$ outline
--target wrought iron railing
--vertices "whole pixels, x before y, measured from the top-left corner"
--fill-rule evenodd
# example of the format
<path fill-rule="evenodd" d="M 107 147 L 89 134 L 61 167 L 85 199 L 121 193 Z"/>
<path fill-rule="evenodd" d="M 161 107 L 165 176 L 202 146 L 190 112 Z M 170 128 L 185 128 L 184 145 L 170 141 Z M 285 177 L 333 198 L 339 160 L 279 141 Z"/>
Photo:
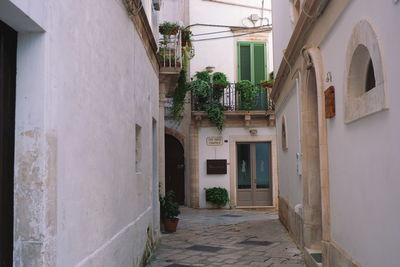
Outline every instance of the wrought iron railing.
<path fill-rule="evenodd" d="M 159 50 L 158 53 L 161 65 L 161 67 L 168 68 L 181 68 L 182 66 L 182 47 L 181 36 L 181 32 L 180 29 L 176 35 L 164 35 L 160 40 Z"/>
<path fill-rule="evenodd" d="M 274 106 L 273 102 L 270 96 L 271 88 L 264 88 L 259 85 L 256 85 L 257 88 L 255 96 L 251 102 L 251 104 L 245 104 L 240 94 L 235 87 L 235 83 L 231 83 L 225 88 L 222 96 L 215 100 L 214 93 L 211 95 L 210 99 L 206 100 L 197 99 L 195 95 L 192 94 L 192 110 L 197 111 L 204 110 L 205 104 L 213 101 L 219 103 L 223 106 L 226 111 L 242 111 L 249 110 L 256 111 L 273 110 Z"/>

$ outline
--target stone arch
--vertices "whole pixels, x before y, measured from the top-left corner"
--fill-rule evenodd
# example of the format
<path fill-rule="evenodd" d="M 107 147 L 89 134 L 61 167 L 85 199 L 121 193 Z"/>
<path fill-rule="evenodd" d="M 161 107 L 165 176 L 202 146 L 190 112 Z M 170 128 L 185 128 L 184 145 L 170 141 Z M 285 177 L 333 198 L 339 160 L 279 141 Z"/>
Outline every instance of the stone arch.
<path fill-rule="evenodd" d="M 185 139 L 184 135 L 177 131 L 173 129 L 166 127 L 165 128 L 165 132 L 166 136 L 167 134 L 172 136 L 176 138 L 181 144 L 184 148 L 185 143 Z"/>
<path fill-rule="evenodd" d="M 302 130 L 302 143 L 304 190 L 304 246 L 311 248 L 322 249 L 322 241 L 330 241 L 330 215 L 328 158 L 327 135 L 327 129 L 325 116 L 324 91 L 325 87 L 324 74 L 324 69 L 321 51 L 316 47 L 312 47 L 303 50 L 304 62 L 303 78 L 301 99 L 303 108 L 301 112 Z"/>
<path fill-rule="evenodd" d="M 370 23 L 365 20 L 361 20 L 354 28 L 347 48 L 346 59 L 344 94 L 345 111 L 344 114 L 346 123 L 349 123 L 388 108 L 387 105 L 382 57 L 377 35 Z M 368 77 L 373 75 L 373 81 L 368 81 Z"/>

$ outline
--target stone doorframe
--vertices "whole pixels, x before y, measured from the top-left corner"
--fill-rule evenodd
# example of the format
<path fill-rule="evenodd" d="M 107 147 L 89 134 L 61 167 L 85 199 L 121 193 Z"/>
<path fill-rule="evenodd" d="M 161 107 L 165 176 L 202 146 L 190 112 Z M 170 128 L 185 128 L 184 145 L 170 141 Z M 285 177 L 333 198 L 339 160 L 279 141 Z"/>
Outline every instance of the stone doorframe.
<path fill-rule="evenodd" d="M 312 47 L 303 49 L 303 58 L 304 58 L 302 75 L 301 96 L 301 141 L 301 149 L 304 156 L 311 152 L 312 148 L 305 145 L 304 138 L 308 134 L 306 120 L 308 117 L 306 107 L 310 108 L 306 94 L 308 86 L 307 77 L 312 66 L 315 72 L 317 96 L 318 124 L 318 133 L 319 137 L 318 142 L 319 160 L 318 164 L 310 164 L 305 156 L 302 162 L 304 173 L 319 173 L 320 181 L 320 198 L 315 196 L 315 191 L 308 189 L 312 188 L 306 174 L 304 177 L 304 194 L 303 198 L 304 206 L 304 245 L 307 247 L 313 244 L 318 235 L 322 238 L 322 243 L 329 242 L 331 234 L 330 225 L 330 207 L 329 184 L 328 149 L 327 140 L 327 123 L 324 115 L 325 111 L 324 92 L 325 88 L 324 77 L 324 70 L 322 56 L 320 49 L 316 47 Z M 322 229 L 322 233 L 315 232 L 316 228 L 310 227 L 308 230 L 306 224 L 311 225 L 318 223 Z M 319 205 L 316 201 L 320 201 L 320 211 L 315 211 L 315 205 Z"/>
<path fill-rule="evenodd" d="M 278 176 L 277 159 L 276 136 L 272 135 L 261 135 L 259 136 L 229 136 L 229 150 L 230 160 L 229 158 L 230 166 L 230 205 L 235 207 L 237 206 L 236 185 L 237 187 L 236 162 L 236 142 L 271 142 L 272 172 L 272 197 L 273 203 L 272 207 L 278 207 Z"/>

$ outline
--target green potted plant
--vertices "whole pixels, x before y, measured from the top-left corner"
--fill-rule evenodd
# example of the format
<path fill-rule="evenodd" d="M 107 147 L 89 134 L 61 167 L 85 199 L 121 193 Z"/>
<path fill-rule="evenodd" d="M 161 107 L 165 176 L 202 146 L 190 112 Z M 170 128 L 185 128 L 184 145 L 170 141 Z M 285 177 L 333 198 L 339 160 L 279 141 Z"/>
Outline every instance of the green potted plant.
<path fill-rule="evenodd" d="M 165 197 L 160 197 L 160 215 L 162 220 L 164 224 L 164 228 L 166 232 L 176 232 L 176 230 L 179 220 L 178 215 L 180 214 L 179 205 L 174 201 L 175 195 L 174 191 L 170 190 L 168 192 L 167 190 Z"/>
<path fill-rule="evenodd" d="M 204 109 L 204 104 L 206 104 L 209 100 L 211 96 L 212 91 L 209 83 L 201 79 L 197 79 L 193 81 L 191 81 L 188 85 L 188 87 L 192 93 L 193 99 L 195 101 L 197 108 L 201 110 Z"/>
<path fill-rule="evenodd" d="M 269 74 L 269 78 L 268 80 L 264 80 L 260 81 L 260 86 L 264 88 L 272 88 L 274 84 L 275 81 L 274 76 L 274 72 L 272 72 Z"/>
<path fill-rule="evenodd" d="M 168 22 L 167 21 L 159 25 L 159 30 L 160 34 L 161 34 L 165 36 L 176 35 L 178 33 L 179 29 L 179 25 L 176 23 L 174 23 Z"/>
<path fill-rule="evenodd" d="M 228 87 L 229 83 L 225 74 L 221 72 L 215 72 L 212 76 L 212 82 L 214 90 L 213 91 L 213 96 L 214 100 L 219 101 L 222 96 L 223 96 L 225 87 Z"/>
<path fill-rule="evenodd" d="M 220 208 L 226 206 L 226 205 L 228 202 L 229 201 L 228 192 L 225 188 L 221 187 L 215 187 L 211 188 L 205 188 L 206 194 L 206 201 L 213 203 L 216 207 Z"/>
<path fill-rule="evenodd" d="M 252 110 L 254 106 L 254 102 L 257 94 L 257 87 L 254 86 L 250 81 L 246 80 L 239 81 L 241 82 L 236 83 L 236 91 L 238 92 L 239 96 L 239 105 L 240 109 L 245 110 Z"/>
<path fill-rule="evenodd" d="M 191 40 L 192 33 L 189 28 L 183 28 L 182 26 L 181 31 L 181 39 L 182 47 L 185 47 L 187 45 L 189 47 L 193 46 L 192 45 Z"/>

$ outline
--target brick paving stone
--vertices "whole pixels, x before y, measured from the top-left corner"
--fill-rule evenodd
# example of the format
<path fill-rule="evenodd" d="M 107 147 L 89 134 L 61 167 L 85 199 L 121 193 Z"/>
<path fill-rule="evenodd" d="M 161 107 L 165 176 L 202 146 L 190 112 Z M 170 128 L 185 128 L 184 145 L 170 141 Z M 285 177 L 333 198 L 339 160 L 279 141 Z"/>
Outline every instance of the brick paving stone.
<path fill-rule="evenodd" d="M 270 266 L 275 267 L 296 267 L 305 266 L 302 253 L 295 245 L 278 219 L 276 213 L 259 211 L 235 210 L 205 210 L 182 208 L 177 232 L 172 234 L 163 234 L 158 247 L 147 266 L 154 267 L 162 267 L 174 264 L 194 266 L 219 267 L 260 267 Z M 194 245 L 221 247 L 222 249 L 216 252 L 205 252 L 186 249 Z M 272 242 L 269 246 L 262 245 L 264 241 Z M 253 241 L 248 244 L 239 244 L 244 241 Z"/>

